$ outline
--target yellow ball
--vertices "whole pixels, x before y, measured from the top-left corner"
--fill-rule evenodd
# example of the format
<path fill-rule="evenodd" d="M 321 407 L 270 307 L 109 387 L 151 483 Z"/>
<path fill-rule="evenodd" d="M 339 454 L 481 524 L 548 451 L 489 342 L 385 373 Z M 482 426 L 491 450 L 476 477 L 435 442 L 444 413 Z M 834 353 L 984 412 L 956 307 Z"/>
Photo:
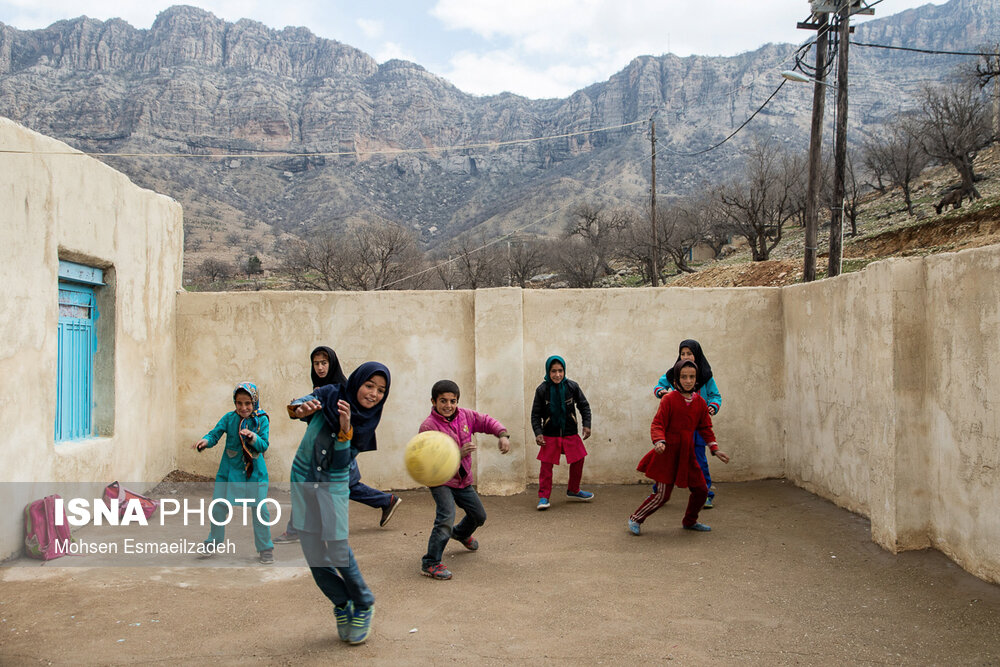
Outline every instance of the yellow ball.
<path fill-rule="evenodd" d="M 448 435 L 439 431 L 425 431 L 414 436 L 406 446 L 404 456 L 405 467 L 412 478 L 420 484 L 428 486 L 439 486 L 450 480 L 457 472 L 460 462 L 460 450 L 454 439 Z"/>

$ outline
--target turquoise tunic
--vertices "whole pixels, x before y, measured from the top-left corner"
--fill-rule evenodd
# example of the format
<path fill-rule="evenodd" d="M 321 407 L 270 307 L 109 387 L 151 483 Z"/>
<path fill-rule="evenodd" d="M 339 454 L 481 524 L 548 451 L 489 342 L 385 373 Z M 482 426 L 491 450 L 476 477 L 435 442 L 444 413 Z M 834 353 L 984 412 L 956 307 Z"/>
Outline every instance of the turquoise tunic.
<path fill-rule="evenodd" d="M 236 504 L 236 499 L 254 499 L 253 503 L 247 503 L 248 508 L 254 508 L 251 514 L 253 522 L 255 545 L 257 551 L 273 548 L 269 527 L 258 519 L 256 505 L 267 497 L 269 479 L 265 459 L 259 455 L 254 459 L 254 467 L 249 480 L 246 475 L 239 432 L 240 417 L 234 410 L 223 416 L 212 430 L 204 436 L 208 448 L 214 447 L 225 434 L 225 445 L 215 480 L 213 499 L 224 498 L 234 505 L 233 521 L 242 520 L 242 503 Z M 257 418 L 256 437 L 250 448 L 261 454 L 268 449 L 269 421 L 265 414 Z M 225 525 L 212 524 L 208 541 L 224 541 Z M 226 509 L 218 503 L 212 512 L 218 522 L 225 518 Z M 260 508 L 261 519 L 270 522 L 268 509 L 265 505 Z"/>
<path fill-rule="evenodd" d="M 350 563 L 350 552 L 348 543 L 349 527 L 349 489 L 350 441 L 338 442 L 323 413 L 317 412 L 309 418 L 308 426 L 293 460 L 291 471 L 292 521 L 296 530 L 315 534 L 326 544 L 323 553 L 305 554 L 310 566 L 347 567 Z"/>

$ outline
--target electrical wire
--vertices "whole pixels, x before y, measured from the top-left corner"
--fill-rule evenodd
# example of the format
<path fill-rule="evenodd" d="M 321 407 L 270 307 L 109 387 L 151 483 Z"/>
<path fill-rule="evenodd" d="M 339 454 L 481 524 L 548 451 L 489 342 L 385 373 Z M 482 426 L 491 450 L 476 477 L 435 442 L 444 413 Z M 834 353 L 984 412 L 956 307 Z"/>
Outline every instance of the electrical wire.
<path fill-rule="evenodd" d="M 986 57 L 995 57 L 997 53 L 967 52 L 937 50 L 927 49 L 866 43 L 851 41 L 850 44 L 854 46 L 868 47 L 921 53 L 937 55 L 979 56 Z"/>

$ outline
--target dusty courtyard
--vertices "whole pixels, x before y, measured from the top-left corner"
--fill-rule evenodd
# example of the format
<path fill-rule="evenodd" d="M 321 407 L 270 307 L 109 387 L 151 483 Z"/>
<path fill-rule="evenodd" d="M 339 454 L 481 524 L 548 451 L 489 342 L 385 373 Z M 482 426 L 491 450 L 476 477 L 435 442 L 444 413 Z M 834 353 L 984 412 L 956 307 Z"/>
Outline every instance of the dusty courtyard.
<path fill-rule="evenodd" d="M 185 567 L 89 567 L 88 557 L 64 558 L 45 565 L 21 559 L 0 569 L 0 664 L 261 664 L 316 665 L 342 661 L 388 664 L 476 663 L 687 664 L 998 664 L 1000 657 L 1000 587 L 978 580 L 935 551 L 888 554 L 870 541 L 868 521 L 780 480 L 721 485 L 716 507 L 701 514 L 714 531 L 704 534 L 680 530 L 684 491 L 646 522 L 641 538 L 626 533 L 625 520 L 649 487 L 631 486 L 591 487 L 598 495 L 592 504 L 566 502 L 558 486 L 549 512 L 536 512 L 533 493 L 484 499 L 490 518 L 478 534 L 481 550 L 472 554 L 453 541 L 445 551 L 445 564 L 455 573 L 452 581 L 433 581 L 417 573 L 433 516 L 433 502 L 427 490 L 402 493 L 405 500 L 389 527 L 377 528 L 378 512 L 352 503 L 352 543 L 363 572 L 377 599 L 373 634 L 366 645 L 354 647 L 338 642 L 331 608 L 303 566 L 298 544 L 276 546 L 276 565 L 264 566 L 219 555 L 211 567 L 196 561 Z M 249 529 L 230 535 L 239 544 L 251 543 Z"/>

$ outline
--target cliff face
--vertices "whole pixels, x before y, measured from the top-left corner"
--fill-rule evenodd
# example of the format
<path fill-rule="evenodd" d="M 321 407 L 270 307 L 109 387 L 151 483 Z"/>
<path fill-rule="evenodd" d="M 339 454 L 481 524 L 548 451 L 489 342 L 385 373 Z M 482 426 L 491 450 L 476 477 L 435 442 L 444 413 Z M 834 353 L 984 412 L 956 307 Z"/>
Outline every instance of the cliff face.
<path fill-rule="evenodd" d="M 740 141 L 753 135 L 774 136 L 794 146 L 805 145 L 812 87 L 788 84 L 731 146 L 694 158 L 681 156 L 718 142 L 750 115 L 781 82 L 776 71 L 789 67 L 793 45 L 768 45 L 732 58 L 640 56 L 620 72 L 565 99 L 531 100 L 508 94 L 485 97 L 470 96 L 416 64 L 395 60 L 380 64 L 356 48 L 317 37 L 305 28 L 272 29 L 247 19 L 230 24 L 194 7 L 176 6 L 161 13 L 149 30 L 137 30 L 121 20 L 74 19 L 40 30 L 22 31 L 0 24 L 0 114 L 85 150 L 98 152 L 227 154 L 264 151 L 303 153 L 309 156 L 218 160 L 163 158 L 108 159 L 138 182 L 169 194 L 185 204 L 190 224 L 211 224 L 210 207 L 193 205 L 210 200 L 251 220 L 298 233 L 353 217 L 376 215 L 411 225 L 429 245 L 484 222 L 495 228 L 522 227 L 545 214 L 538 201 L 556 208 L 571 200 L 605 198 L 634 201 L 648 190 L 649 145 L 644 125 L 508 146 L 448 148 L 564 134 L 646 120 L 657 108 L 657 134 L 662 150 L 658 191 L 685 193 L 736 169 Z M 850 121 L 857 138 L 912 104 L 916 92 L 925 82 L 949 77 L 959 58 L 852 47 Z M 952 0 L 947 5 L 923 7 L 859 26 L 854 41 L 959 50 L 973 49 L 1000 34 L 1000 0 Z M 533 232 L 562 222 L 554 216 Z"/>

